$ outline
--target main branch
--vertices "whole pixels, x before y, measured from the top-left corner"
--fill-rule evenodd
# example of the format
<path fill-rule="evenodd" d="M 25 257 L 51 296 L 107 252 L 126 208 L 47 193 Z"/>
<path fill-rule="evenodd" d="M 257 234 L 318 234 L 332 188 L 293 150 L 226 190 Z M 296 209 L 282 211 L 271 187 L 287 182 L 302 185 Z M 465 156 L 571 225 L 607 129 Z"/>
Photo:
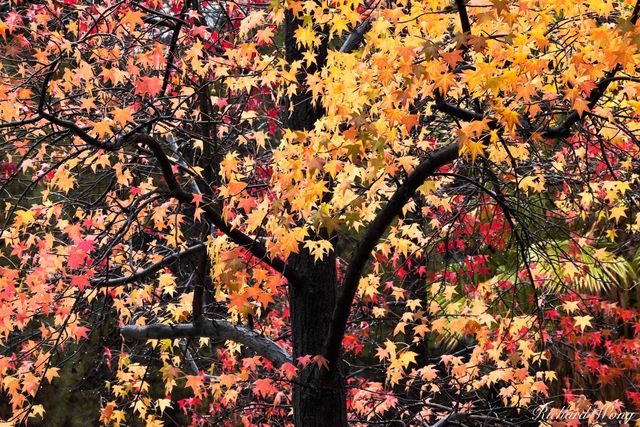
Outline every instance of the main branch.
<path fill-rule="evenodd" d="M 389 226 L 400 213 L 405 205 L 415 194 L 419 186 L 423 184 L 425 180 L 443 166 L 450 163 L 458 157 L 459 153 L 458 143 L 452 143 L 434 152 L 428 157 L 411 173 L 403 184 L 398 188 L 384 208 L 380 211 L 369 225 L 366 233 L 352 255 L 344 277 L 342 292 L 334 310 L 330 329 L 324 347 L 324 357 L 329 361 L 330 369 L 335 369 L 339 356 L 341 345 L 350 311 L 361 276 L 373 250 Z"/>

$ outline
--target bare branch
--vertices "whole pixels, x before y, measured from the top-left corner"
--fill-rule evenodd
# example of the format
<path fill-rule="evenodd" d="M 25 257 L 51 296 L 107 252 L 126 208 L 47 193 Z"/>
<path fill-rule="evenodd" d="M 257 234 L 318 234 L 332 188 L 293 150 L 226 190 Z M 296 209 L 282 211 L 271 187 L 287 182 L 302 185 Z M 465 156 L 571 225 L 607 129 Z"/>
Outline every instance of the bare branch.
<path fill-rule="evenodd" d="M 461 26 L 463 31 L 466 35 L 470 35 L 471 31 L 471 27 L 469 17 L 466 9 L 465 0 L 455 0 L 456 6 L 458 10 L 460 18 Z"/>
<path fill-rule="evenodd" d="M 105 277 L 95 278 L 91 280 L 92 285 L 100 287 L 109 287 L 122 285 L 134 282 L 142 279 L 158 271 L 162 268 L 184 257 L 205 251 L 206 247 L 204 244 L 197 244 L 179 252 L 178 252 L 164 258 L 156 263 L 151 265 L 144 269 L 128 276 L 109 279 Z"/>
<path fill-rule="evenodd" d="M 272 340 L 250 329 L 222 320 L 204 320 L 195 324 L 154 324 L 142 326 L 128 325 L 121 329 L 121 335 L 127 339 L 135 340 L 158 339 L 170 339 L 191 337 L 195 338 L 204 337 L 223 340 L 231 340 L 246 346 L 257 354 L 269 360 L 277 367 L 292 361 L 291 356 L 284 348 Z"/>
<path fill-rule="evenodd" d="M 440 111 L 453 117 L 467 122 L 483 120 L 484 116 L 483 115 L 470 110 L 467 110 L 450 103 L 444 101 L 440 95 L 436 91 L 436 97 L 435 108 Z"/>
<path fill-rule="evenodd" d="M 190 6 L 190 0 L 184 1 L 180 12 L 179 19 L 177 19 L 173 31 L 168 54 L 166 61 L 167 66 L 164 73 L 162 86 L 159 95 L 161 98 L 165 94 L 167 89 L 172 66 L 173 66 L 174 59 L 178 45 L 179 34 L 185 22 L 184 19 L 185 14 Z"/>
<path fill-rule="evenodd" d="M 364 34 L 370 29 L 371 25 L 371 18 L 367 18 L 354 29 L 348 36 L 341 47 L 339 52 L 345 53 L 349 53 L 353 51 L 361 42 L 364 38 Z"/>

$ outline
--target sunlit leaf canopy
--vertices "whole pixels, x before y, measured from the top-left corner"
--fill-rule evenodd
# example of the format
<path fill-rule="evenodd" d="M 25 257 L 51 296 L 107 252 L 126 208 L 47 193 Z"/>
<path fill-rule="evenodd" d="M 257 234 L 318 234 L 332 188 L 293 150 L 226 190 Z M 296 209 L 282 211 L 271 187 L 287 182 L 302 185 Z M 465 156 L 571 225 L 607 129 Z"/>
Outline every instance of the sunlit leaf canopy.
<path fill-rule="evenodd" d="M 620 410 L 640 404 L 637 295 L 638 189 L 639 42 L 636 1 L 357 1 L 225 2 L 185 1 L 93 2 L 66 0 L 0 4 L 0 133 L 2 172 L 0 315 L 2 418 L 14 421 L 46 419 L 49 408 L 40 402 L 44 388 L 55 388 L 67 360 L 99 349 L 99 419 L 105 424 L 169 425 L 168 411 L 195 423 L 285 424 L 291 420 L 291 384 L 306 365 L 336 365 L 331 353 L 293 358 L 287 283 L 304 280 L 286 261 L 305 251 L 319 263 L 336 256 L 339 280 L 355 279 L 355 302 L 342 341 L 343 357 L 355 373 L 347 378 L 349 419 L 359 424 L 393 417 L 417 424 L 434 422 L 460 403 L 470 414 L 486 405 L 523 408 L 552 399 L 579 409 L 597 401 Z M 207 315 L 218 320 L 221 339 L 210 337 L 150 339 L 146 344 L 122 340 L 119 327 L 190 323 L 203 292 L 209 304 Z M 396 194 L 412 187 L 416 193 L 375 242 L 371 265 L 353 277 L 349 257 Z M 252 329 L 278 347 L 275 353 L 254 353 L 237 326 Z M 310 101 L 322 114 L 309 129 L 288 118 L 297 107 Z M 206 289 L 197 291 L 201 278 L 193 266 L 177 262 L 204 252 L 209 264 Z M 412 181 L 424 163 L 445 153 L 451 160 L 418 182 Z M 287 12 L 298 18 L 292 40 L 283 34 Z M 582 392 L 596 385 L 616 389 L 602 394 Z"/>

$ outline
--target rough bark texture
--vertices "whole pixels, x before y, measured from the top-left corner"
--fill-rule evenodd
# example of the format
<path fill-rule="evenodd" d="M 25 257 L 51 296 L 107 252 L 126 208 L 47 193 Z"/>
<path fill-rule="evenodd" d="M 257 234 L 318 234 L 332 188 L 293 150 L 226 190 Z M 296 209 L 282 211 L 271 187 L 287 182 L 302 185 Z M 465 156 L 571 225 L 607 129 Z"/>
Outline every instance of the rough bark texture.
<path fill-rule="evenodd" d="M 331 318 L 336 299 L 337 282 L 335 257 L 332 253 L 320 262 L 316 262 L 305 250 L 289 260 L 298 270 L 307 272 L 308 281 L 301 286 L 290 286 L 289 296 L 293 337 L 293 358 L 309 355 L 320 355 L 331 323 Z M 301 427 L 337 427 L 347 425 L 344 381 L 340 368 L 331 370 L 334 374 L 330 376 L 322 375 L 317 365 L 312 362 L 301 373 L 299 379 L 300 385 L 294 385 L 293 397 L 295 425 Z"/>

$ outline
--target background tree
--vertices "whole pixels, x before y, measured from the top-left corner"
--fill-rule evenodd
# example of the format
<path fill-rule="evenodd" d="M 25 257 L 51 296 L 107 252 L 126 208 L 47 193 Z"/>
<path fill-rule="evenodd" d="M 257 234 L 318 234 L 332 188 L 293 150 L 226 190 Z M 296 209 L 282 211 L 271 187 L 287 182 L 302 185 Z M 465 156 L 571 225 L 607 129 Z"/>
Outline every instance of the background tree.
<path fill-rule="evenodd" d="M 63 1 L 12 2 L 2 8 L 1 130 L 3 211 L 0 310 L 0 369 L 4 417 L 14 423 L 49 419 L 42 399 L 74 378 L 67 367 L 81 360 L 98 365 L 89 384 L 101 400 L 94 417 L 103 424 L 167 424 L 340 426 L 348 424 L 457 425 L 511 425 L 535 418 L 538 404 L 567 405 L 575 411 L 594 405 L 612 416 L 640 405 L 637 277 L 638 88 L 638 3 L 630 2 L 433 0 L 377 2 L 345 1 L 232 2 L 180 1 Z"/>

